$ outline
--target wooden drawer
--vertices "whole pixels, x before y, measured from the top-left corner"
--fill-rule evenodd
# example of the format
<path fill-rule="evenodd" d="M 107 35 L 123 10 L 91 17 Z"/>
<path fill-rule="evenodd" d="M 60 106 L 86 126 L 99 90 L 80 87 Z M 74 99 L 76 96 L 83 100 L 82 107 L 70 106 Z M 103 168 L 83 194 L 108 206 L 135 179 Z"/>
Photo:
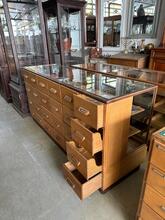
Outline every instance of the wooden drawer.
<path fill-rule="evenodd" d="M 165 171 L 165 145 L 164 145 L 160 142 L 156 140 L 155 142 L 154 140 L 153 148 L 152 152 L 151 163 L 160 169 L 164 171 Z"/>
<path fill-rule="evenodd" d="M 64 105 L 62 106 L 63 108 L 63 121 L 70 126 L 71 126 L 71 118 L 75 117 L 74 116 L 74 112 L 70 109 Z"/>
<path fill-rule="evenodd" d="M 76 169 L 70 162 L 68 162 L 63 165 L 64 171 L 64 175 L 66 179 L 70 185 L 79 197 L 80 199 L 84 199 L 89 196 L 97 190 L 102 187 L 102 174 L 99 174 L 93 178 L 89 179 L 91 180 L 86 181 L 84 178 Z"/>
<path fill-rule="evenodd" d="M 70 89 L 63 86 L 61 86 L 61 90 L 62 100 L 62 104 L 63 104 L 69 108 L 73 110 L 73 96 L 74 94 L 78 94 L 78 93 Z"/>
<path fill-rule="evenodd" d="M 163 220 L 163 218 L 162 218 L 155 212 L 147 205 L 144 203 L 143 202 L 142 206 L 139 220 Z"/>
<path fill-rule="evenodd" d="M 159 192 L 164 196 L 165 196 L 165 172 L 159 169 L 151 164 L 150 165 L 147 178 L 147 183 Z"/>
<path fill-rule="evenodd" d="M 37 87 L 39 91 L 43 92 L 44 94 L 48 94 L 48 80 L 45 79 L 41 77 L 38 77 Z"/>
<path fill-rule="evenodd" d="M 64 124 L 64 136 L 67 140 L 71 140 L 72 139 L 71 134 L 71 127 L 65 123 Z"/>
<path fill-rule="evenodd" d="M 153 189 L 153 188 L 148 185 L 146 185 L 144 196 L 144 200 L 147 205 L 149 206 L 157 213 L 163 218 L 165 218 L 165 197 L 160 194 Z"/>
<path fill-rule="evenodd" d="M 43 106 L 49 111 L 56 117 L 61 120 L 62 120 L 62 105 L 58 102 L 54 100 L 53 100 L 46 95 L 42 94 L 41 95 L 40 102 L 42 106 Z"/>
<path fill-rule="evenodd" d="M 101 162 L 102 164 L 102 159 L 101 157 L 96 158 L 98 163 L 98 165 L 97 166 L 95 158 L 90 155 L 84 148 L 77 148 L 75 142 L 73 141 L 71 141 L 66 143 L 67 151 L 67 155 L 68 159 L 83 176 L 87 179 L 91 178 L 92 177 L 102 171 L 102 167 Z"/>
<path fill-rule="evenodd" d="M 74 95 L 74 113 L 75 117 L 76 117 L 88 125 L 98 130 L 99 128 L 103 127 L 103 107 L 104 107 L 103 103 L 100 102 L 96 100 L 91 98 L 84 95 Z"/>
<path fill-rule="evenodd" d="M 54 129 L 62 135 L 64 135 L 64 129 L 63 122 L 54 117 L 52 113 L 51 113 L 46 109 L 43 107 L 41 107 L 41 113 L 43 117 L 43 119 L 47 121 Z"/>
<path fill-rule="evenodd" d="M 38 90 L 32 87 L 31 88 L 31 89 L 29 93 L 28 94 L 28 98 L 30 98 L 34 103 L 39 104 L 40 104 L 40 101 L 41 95 Z"/>
<path fill-rule="evenodd" d="M 25 82 L 30 84 L 31 86 L 36 87 L 37 85 L 37 77 L 33 74 L 29 72 L 26 71 L 24 74 L 24 78 Z"/>
<path fill-rule="evenodd" d="M 71 126 L 72 138 L 76 143 L 79 146 L 84 148 L 92 155 L 93 155 L 98 152 L 102 150 L 102 141 L 101 136 L 99 132 L 93 132 L 82 124 L 78 119 L 71 119 Z"/>
<path fill-rule="evenodd" d="M 61 92 L 60 85 L 56 84 L 58 83 L 48 81 L 48 85 L 49 97 L 53 98 L 54 99 L 55 99 L 61 103 Z"/>

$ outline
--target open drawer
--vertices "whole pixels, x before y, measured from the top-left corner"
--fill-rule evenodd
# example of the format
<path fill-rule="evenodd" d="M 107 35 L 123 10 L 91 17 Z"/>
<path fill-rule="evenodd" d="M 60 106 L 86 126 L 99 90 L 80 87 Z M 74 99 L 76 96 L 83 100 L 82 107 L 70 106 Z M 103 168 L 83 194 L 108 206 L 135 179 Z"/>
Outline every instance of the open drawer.
<path fill-rule="evenodd" d="M 67 181 L 79 197 L 80 199 L 84 199 L 91 195 L 93 193 L 97 190 L 102 187 L 102 175 L 101 173 L 99 174 L 87 181 L 85 179 L 76 169 L 72 164 L 73 163 L 68 162 L 63 165 L 64 171 L 64 175 Z"/>
<path fill-rule="evenodd" d="M 103 127 L 103 109 L 104 105 L 103 103 L 91 98 L 87 96 L 83 95 L 79 94 L 81 95 L 74 95 L 74 113 L 75 117 L 79 119 L 88 125 L 98 130 L 98 129 Z"/>
<path fill-rule="evenodd" d="M 95 133 L 88 128 L 81 122 L 77 119 L 71 119 L 71 132 L 72 138 L 76 143 L 79 147 L 83 147 L 84 148 L 92 155 L 100 151 L 102 151 L 103 144 L 102 143 L 101 134 L 99 132 L 95 132 Z"/>
<path fill-rule="evenodd" d="M 66 143 L 67 153 L 68 160 L 72 163 L 81 174 L 87 179 L 91 178 L 92 177 L 102 171 L 102 156 L 101 152 L 95 155 L 95 158 L 90 155 L 84 148 L 78 148 L 75 143 L 74 141 L 70 141 Z"/>

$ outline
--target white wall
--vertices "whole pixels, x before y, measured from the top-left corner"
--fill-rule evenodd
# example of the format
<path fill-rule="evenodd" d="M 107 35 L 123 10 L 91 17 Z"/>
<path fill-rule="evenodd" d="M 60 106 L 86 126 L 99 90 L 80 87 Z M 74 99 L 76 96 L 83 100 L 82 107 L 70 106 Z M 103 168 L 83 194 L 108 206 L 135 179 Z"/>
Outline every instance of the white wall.
<path fill-rule="evenodd" d="M 156 12 L 156 13 L 160 14 L 159 19 L 157 34 L 156 38 L 146 38 L 145 40 L 145 44 L 152 43 L 156 46 L 155 47 L 159 46 L 163 32 L 165 23 L 165 0 L 162 0 L 161 8 L 160 12 Z M 101 9 L 100 15 L 98 15 L 99 17 L 99 24 L 98 26 L 100 27 L 99 34 L 99 40 L 98 47 L 102 47 L 103 49 L 103 54 L 113 54 L 118 53 L 118 52 L 123 50 L 122 46 L 118 47 L 103 47 L 103 30 L 102 32 L 103 26 L 103 1 L 101 0 L 97 0 L 99 1 L 99 5 Z M 128 30 L 128 25 L 129 11 L 131 0 L 123 0 L 122 17 L 122 23 L 123 25 L 121 27 L 121 37 L 126 37 L 126 34 Z M 139 41 L 142 39 L 138 39 Z"/>

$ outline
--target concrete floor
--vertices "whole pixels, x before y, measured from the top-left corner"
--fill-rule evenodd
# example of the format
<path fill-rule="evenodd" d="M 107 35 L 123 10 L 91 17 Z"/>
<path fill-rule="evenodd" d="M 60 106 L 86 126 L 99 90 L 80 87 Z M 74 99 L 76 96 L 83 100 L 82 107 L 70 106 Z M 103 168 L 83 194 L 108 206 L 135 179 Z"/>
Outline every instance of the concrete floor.
<path fill-rule="evenodd" d="M 62 170 L 62 164 L 67 161 L 65 154 L 60 149 L 32 119 L 31 117 L 22 118 L 15 110 L 0 97 L 0 220 L 134 220 L 138 204 L 144 170 L 143 168 L 140 169 L 105 194 L 102 194 L 98 191 L 82 202 L 79 199 L 66 182 L 63 177 Z"/>

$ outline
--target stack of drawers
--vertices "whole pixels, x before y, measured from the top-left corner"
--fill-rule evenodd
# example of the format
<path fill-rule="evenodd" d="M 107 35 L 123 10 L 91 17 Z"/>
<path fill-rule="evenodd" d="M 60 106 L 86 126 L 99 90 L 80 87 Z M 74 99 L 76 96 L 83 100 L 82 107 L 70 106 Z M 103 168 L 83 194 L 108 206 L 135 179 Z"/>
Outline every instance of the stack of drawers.
<path fill-rule="evenodd" d="M 67 152 L 68 162 L 64 166 L 64 176 L 68 182 L 82 200 L 98 189 L 102 187 L 102 155 L 103 143 L 102 139 L 103 117 L 104 104 L 94 99 L 88 98 L 90 97 L 78 93 L 64 86 L 27 71 L 25 71 L 24 76 L 30 111 L 32 116 L 51 137 Z M 99 134 L 98 130 L 102 131 Z"/>
<path fill-rule="evenodd" d="M 26 89 L 28 97 L 30 111 L 32 116 L 51 137 L 66 151 L 66 141 L 71 138 L 70 117 L 73 116 L 73 94 L 77 94 L 74 91 L 60 85 L 47 79 L 36 75 L 26 71 L 24 74 Z"/>
<path fill-rule="evenodd" d="M 139 207 L 138 218 L 140 220 L 164 220 L 165 218 L 165 136 L 162 134 L 165 134 L 165 128 L 164 128 L 153 134 L 153 137 L 151 143 L 151 149 L 149 163 L 145 178 L 143 190 L 141 199 Z"/>
<path fill-rule="evenodd" d="M 69 161 L 64 166 L 64 174 L 66 179 L 73 189 L 82 200 L 87 197 L 92 193 L 98 189 L 102 187 L 102 153 L 103 145 L 101 135 L 98 130 L 103 127 L 103 103 L 97 101 L 86 96 L 79 94 L 81 95 L 74 95 L 74 118 L 71 119 L 71 136 L 72 140 L 67 142 L 66 147 L 67 145 L 67 156 Z"/>

